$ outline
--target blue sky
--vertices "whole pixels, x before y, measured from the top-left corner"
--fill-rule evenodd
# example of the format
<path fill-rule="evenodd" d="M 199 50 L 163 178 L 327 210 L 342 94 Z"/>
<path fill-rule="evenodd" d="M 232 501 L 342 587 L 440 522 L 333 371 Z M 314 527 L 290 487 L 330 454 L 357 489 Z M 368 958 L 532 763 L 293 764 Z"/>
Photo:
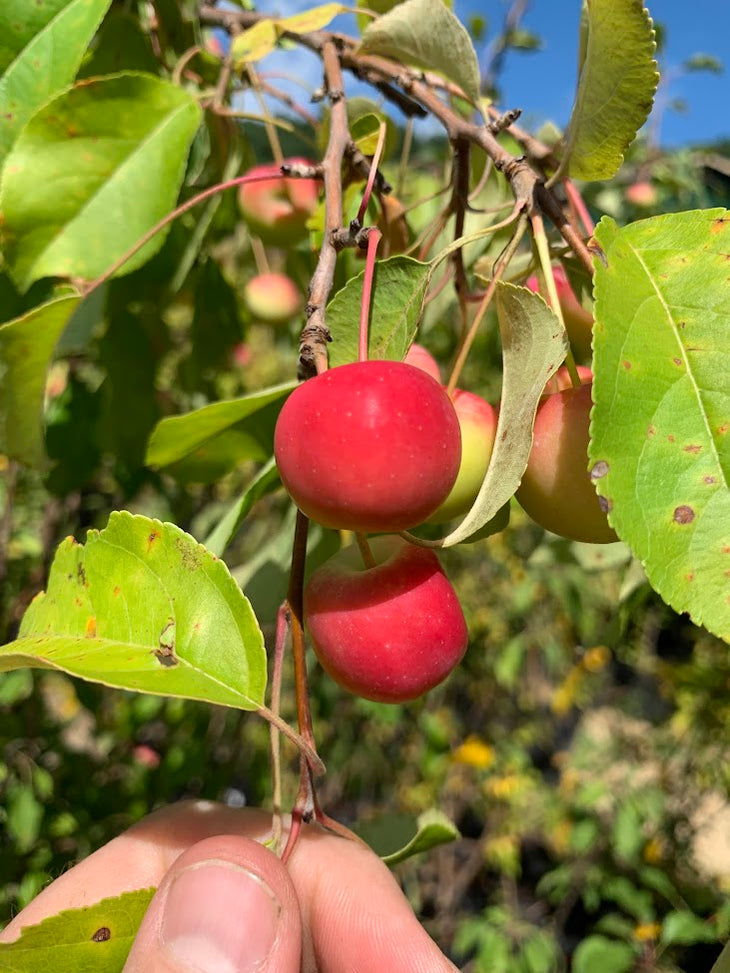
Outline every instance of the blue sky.
<path fill-rule="evenodd" d="M 686 114 L 664 109 L 661 114 L 660 142 L 665 148 L 730 136 L 730 0 L 646 0 L 654 21 L 663 23 L 667 41 L 659 64 L 668 83 L 662 90 L 662 99 L 683 99 L 687 105 Z M 535 52 L 511 52 L 507 55 L 501 80 L 506 103 L 501 107 L 522 107 L 525 126 L 535 130 L 544 121 L 551 120 L 563 128 L 570 117 L 576 77 L 576 50 L 580 0 L 530 0 L 521 25 L 542 37 L 542 49 Z M 310 56 L 290 51 L 271 56 L 260 63 L 260 70 L 300 74 L 314 87 L 321 82 L 319 64 Z M 455 0 L 455 11 L 464 21 L 477 12 L 490 23 L 486 44 L 500 27 L 511 0 Z M 721 59 L 726 51 L 725 71 L 719 75 L 704 72 L 689 74 L 681 72 L 681 63 L 696 53 L 709 54 Z M 256 7 L 263 12 L 283 15 L 316 5 L 317 0 L 260 0 Z M 353 18 L 344 15 L 333 22 L 336 28 L 353 33 Z M 291 89 L 303 101 L 301 89 Z"/>

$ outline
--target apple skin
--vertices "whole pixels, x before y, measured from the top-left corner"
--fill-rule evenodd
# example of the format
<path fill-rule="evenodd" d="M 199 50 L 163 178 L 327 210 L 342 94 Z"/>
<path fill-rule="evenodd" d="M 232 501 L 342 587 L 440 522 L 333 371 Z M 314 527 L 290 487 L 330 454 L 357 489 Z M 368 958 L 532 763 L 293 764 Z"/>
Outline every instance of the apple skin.
<path fill-rule="evenodd" d="M 266 179 L 241 185 L 238 196 L 240 212 L 250 229 L 265 243 L 276 245 L 296 243 L 307 236 L 306 222 L 317 208 L 320 187 L 318 180 L 283 176 L 277 164 L 266 164 L 253 167 L 248 174 L 252 176 L 271 176 Z M 292 157 L 285 163 L 311 165 L 306 158 Z"/>
<path fill-rule="evenodd" d="M 397 532 L 425 521 L 444 500 L 456 479 L 461 455 L 459 420 L 444 387 L 425 372 L 403 362 L 373 360 L 337 366 L 300 384 L 290 395 L 279 414 L 274 437 L 274 452 L 283 484 L 302 512 L 323 526 L 365 532 Z"/>
<path fill-rule="evenodd" d="M 561 366 L 545 385 L 542 395 L 547 395 L 573 387 L 569 371 L 566 366 Z M 592 371 L 588 366 L 576 365 L 576 369 L 582 385 L 593 381 L 593 375 Z"/>
<path fill-rule="evenodd" d="M 485 477 L 495 440 L 498 416 L 493 406 L 478 395 L 467 391 L 455 389 L 451 398 L 460 424 L 462 452 L 461 462 L 457 479 L 445 501 L 429 519 L 429 523 L 442 523 L 464 514 L 471 508 Z"/>
<path fill-rule="evenodd" d="M 424 347 L 417 343 L 413 343 L 408 350 L 404 360 L 405 362 L 423 370 L 430 375 L 440 383 L 441 381 L 441 374 L 439 364 L 431 353 Z"/>
<path fill-rule="evenodd" d="M 544 397 L 538 407 L 533 430 L 533 442 L 527 466 L 516 496 L 521 506 L 534 521 L 547 530 L 570 539 L 591 543 L 608 543 L 618 539 L 601 506 L 588 471 L 588 448 L 592 382 L 576 388 L 569 388 Z"/>
<path fill-rule="evenodd" d="M 257 275 L 248 281 L 243 290 L 244 301 L 252 315 L 259 321 L 271 324 L 278 324 L 288 321 L 300 311 L 303 305 L 302 295 L 292 278 L 280 273 L 271 272 Z"/>
<path fill-rule="evenodd" d="M 650 207 L 656 205 L 658 198 L 658 194 L 654 185 L 650 182 L 644 180 L 636 182 L 626 187 L 624 195 L 627 202 L 638 207 Z"/>
<path fill-rule="evenodd" d="M 320 663 L 334 681 L 356 695 L 379 702 L 397 703 L 417 698 L 442 681 L 460 661 L 467 647 L 468 633 L 460 603 L 433 550 L 413 545 L 396 536 L 374 538 L 369 543 L 377 566 L 366 569 L 358 547 L 345 548 L 312 573 L 304 591 L 304 620 Z"/>
<path fill-rule="evenodd" d="M 591 352 L 592 334 L 594 321 L 593 315 L 581 305 L 574 292 L 563 267 L 559 264 L 552 267 L 559 302 L 569 340 L 576 354 L 580 357 L 589 357 Z M 537 276 L 533 275 L 526 282 L 526 287 L 537 293 L 541 293 Z"/>

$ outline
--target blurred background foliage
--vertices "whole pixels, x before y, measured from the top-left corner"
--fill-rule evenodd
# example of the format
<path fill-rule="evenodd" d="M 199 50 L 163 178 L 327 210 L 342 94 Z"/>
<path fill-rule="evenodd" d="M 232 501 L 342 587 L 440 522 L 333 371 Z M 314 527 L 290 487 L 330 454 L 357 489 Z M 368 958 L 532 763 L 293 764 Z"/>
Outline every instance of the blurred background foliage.
<path fill-rule="evenodd" d="M 319 796 L 329 814 L 356 828 L 379 816 L 441 807 L 458 824 L 462 840 L 398 866 L 397 874 L 428 930 L 461 968 L 474 973 L 708 971 L 730 931 L 730 662 L 726 646 L 663 605 L 622 543 L 595 548 L 549 537 L 514 505 L 509 528 L 486 541 L 447 552 L 444 559 L 466 611 L 472 641 L 462 667 L 424 699 L 404 706 L 386 706 L 351 698 L 311 664 L 310 685 L 316 734 L 328 771 Z M 199 213 L 179 219 L 158 255 L 137 272 L 112 281 L 80 308 L 61 339 L 46 385 L 48 472 L 29 471 L 0 455 L 0 635 L 12 640 L 26 605 L 43 585 L 54 550 L 62 537 L 105 525 L 110 510 L 124 508 L 175 522 L 202 541 L 254 476 L 256 464 L 238 463 L 234 446 L 198 465 L 156 473 L 143 465 L 148 436 L 158 419 L 293 377 L 300 321 L 274 327 L 255 320 L 242 300 L 243 285 L 256 271 L 256 249 L 240 221 L 230 192 L 213 208 L 207 232 L 196 236 Z M 264 806 L 271 800 L 267 725 L 252 716 L 194 703 L 112 691 L 55 672 L 0 674 L 0 918 L 5 919 L 27 903 L 49 880 L 154 808 L 185 796 Z M 730 191 L 727 143 L 664 153 L 647 134 L 638 140 L 614 182 L 583 189 L 596 218 L 605 211 L 623 223 L 659 212 L 729 204 Z M 268 634 L 285 589 L 292 525 L 291 507 L 280 491 L 260 499 L 224 557 L 251 600 Z M 406 210 L 409 241 L 427 235 L 444 203 L 447 146 L 438 138 L 415 140 L 404 179 L 401 129 L 396 134 L 384 168 Z M 227 165 L 241 171 L 269 154 L 262 126 L 211 115 L 192 149 L 185 194 L 218 181 Z M 447 370 L 458 340 L 453 290 L 445 287 L 428 305 L 420 337 Z M 461 380 L 496 403 L 500 388 L 497 328 L 488 320 Z M 266 256 L 305 291 L 317 254 L 307 243 Z M 52 287 L 42 282 L 21 296 L 0 268 L 0 289 L 6 320 L 37 304 Z M 310 132 L 294 124 L 280 136 L 286 155 L 317 152 Z M 107 70 L 112 35 L 102 32 L 85 71 Z M 484 207 L 505 203 L 505 189 L 491 175 L 478 201 Z M 337 547 L 337 535 L 316 530 L 311 564 Z M 338 263 L 337 287 L 362 268 L 361 258 L 347 251 Z M 498 236 L 468 258 L 493 260 L 505 241 Z M 151 54 L 132 22 L 135 54 L 147 68 Z M 194 67 L 215 79 L 215 56 L 200 54 Z M 293 685 L 285 683 L 283 715 L 294 715 Z M 346 200 L 356 205 L 362 186 L 355 181 Z M 286 783 L 291 798 L 295 784 L 294 760 Z M 629 192 L 636 183 L 650 186 L 644 195 Z"/>

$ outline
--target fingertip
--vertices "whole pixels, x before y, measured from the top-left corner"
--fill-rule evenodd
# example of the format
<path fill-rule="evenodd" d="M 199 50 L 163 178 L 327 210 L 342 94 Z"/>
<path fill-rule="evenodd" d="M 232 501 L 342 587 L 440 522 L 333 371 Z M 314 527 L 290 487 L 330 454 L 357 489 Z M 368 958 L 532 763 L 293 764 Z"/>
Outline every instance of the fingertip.
<path fill-rule="evenodd" d="M 277 857 L 255 841 L 237 836 L 224 835 L 204 839 L 192 846 L 178 858 L 165 876 L 147 911 L 124 969 L 126 973 L 244 973 L 249 970 L 297 973 L 300 966 L 301 944 L 301 925 L 296 894 L 286 871 Z"/>

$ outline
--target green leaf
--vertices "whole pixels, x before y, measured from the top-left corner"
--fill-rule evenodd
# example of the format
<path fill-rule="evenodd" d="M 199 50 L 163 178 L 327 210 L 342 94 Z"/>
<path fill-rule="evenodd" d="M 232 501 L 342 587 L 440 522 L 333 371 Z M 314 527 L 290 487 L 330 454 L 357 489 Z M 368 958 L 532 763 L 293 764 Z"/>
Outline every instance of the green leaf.
<path fill-rule="evenodd" d="M 173 208 L 183 177 L 188 150 L 201 116 L 200 107 L 190 95 L 171 83 L 151 76 L 131 73 L 82 81 L 45 105 L 25 126 L 7 157 L 0 194 L 0 209 L 5 213 L 2 239 L 7 263 L 22 289 L 46 275 L 90 279 L 100 275 Z M 165 235 L 162 231 L 125 263 L 119 273 L 127 273 L 145 263 L 162 245 Z"/>
<path fill-rule="evenodd" d="M 556 317 L 542 298 L 528 289 L 499 281 L 497 286 L 496 299 L 503 353 L 503 387 L 494 447 L 485 479 L 472 508 L 459 525 L 443 541 L 444 546 L 452 546 L 465 541 L 482 529 L 510 499 L 518 487 L 526 466 L 532 440 L 532 426 L 540 395 L 548 378 L 555 372 L 566 356 L 567 338 Z"/>
<path fill-rule="evenodd" d="M 18 132 L 35 111 L 53 95 L 72 82 L 87 47 L 112 0 L 67 0 L 67 5 L 61 10 L 35 35 L 13 61 L 0 79 L 0 164 L 4 159 Z"/>
<path fill-rule="evenodd" d="M 231 54 L 237 67 L 260 60 L 276 48 L 279 38 L 286 33 L 300 34 L 323 29 L 339 14 L 351 9 L 338 3 L 328 3 L 285 18 L 265 19 L 235 36 L 231 48 Z"/>
<path fill-rule="evenodd" d="M 431 275 L 431 265 L 403 256 L 395 256 L 376 264 L 371 306 L 369 340 L 369 357 L 375 359 L 402 360 L 415 336 L 421 315 L 426 291 Z M 360 306 L 362 302 L 364 270 L 337 292 L 327 307 L 327 321 L 334 341 L 330 347 L 330 367 L 357 361 Z"/>
<path fill-rule="evenodd" d="M 568 129 L 565 153 L 560 168 L 561 173 L 585 180 L 611 179 L 621 165 L 625 151 L 650 113 L 659 77 L 654 59 L 655 43 L 652 21 L 641 0 L 587 0 L 583 8 L 580 49 L 580 71 L 575 101 Z"/>
<path fill-rule="evenodd" d="M 239 498 L 235 501 L 215 528 L 206 538 L 204 544 L 207 549 L 217 556 L 221 556 L 250 510 L 256 501 L 266 494 L 277 488 L 280 482 L 278 470 L 272 456 L 254 478 Z"/>
<path fill-rule="evenodd" d="M 18 784 L 8 788 L 5 803 L 7 832 L 13 842 L 15 854 L 24 854 L 32 849 L 38 836 L 43 815 L 43 808 L 29 785 Z"/>
<path fill-rule="evenodd" d="M 146 464 L 157 469 L 194 457 L 201 462 L 205 461 L 206 450 L 210 450 L 221 437 L 232 433 L 236 433 L 236 461 L 269 459 L 273 448 L 273 430 L 280 408 L 297 383 L 290 382 L 253 393 L 243 397 L 211 403 L 184 415 L 167 417 L 156 425 L 148 443 Z"/>
<path fill-rule="evenodd" d="M 713 926 L 690 911 L 683 911 L 677 910 L 666 915 L 663 922 L 660 940 L 663 945 L 690 945 L 701 942 L 715 942 L 717 938 L 717 933 Z"/>
<path fill-rule="evenodd" d="M 459 831 L 450 819 L 436 808 L 420 813 L 416 819 L 411 815 L 393 813 L 384 815 L 363 825 L 359 830 L 360 835 L 382 858 L 388 865 L 394 865 L 414 855 L 442 844 L 457 840 L 460 836 Z"/>
<path fill-rule="evenodd" d="M 0 968 L 18 973 L 35 973 L 39 970 L 72 970 L 76 973 L 121 973 L 136 933 L 155 890 L 151 888 L 126 892 L 119 896 L 107 898 L 91 906 L 63 911 L 49 917 L 37 924 L 23 928 L 19 938 L 10 943 L 0 943 Z"/>
<path fill-rule="evenodd" d="M 627 943 L 612 940 L 600 935 L 592 935 L 582 940 L 578 945 L 573 956 L 572 973 L 594 973 L 599 970 L 603 973 L 626 973 L 633 968 L 636 955 L 635 949 Z"/>
<path fill-rule="evenodd" d="M 31 467 L 42 468 L 46 461 L 43 418 L 46 372 L 57 341 L 80 301 L 78 296 L 66 296 L 39 306 L 13 321 L 0 325 L 0 451 Z"/>
<path fill-rule="evenodd" d="M 363 53 L 386 56 L 424 69 L 437 71 L 460 86 L 469 99 L 477 104 L 480 94 L 480 76 L 477 56 L 468 32 L 458 19 L 441 0 L 406 0 L 381 16 L 364 30 L 361 48 Z"/>
<path fill-rule="evenodd" d="M 727 584 L 730 567 L 730 353 L 730 292 L 727 287 L 727 254 L 730 250 L 730 220 L 727 211 L 719 209 L 657 216 L 620 229 L 605 216 L 595 234 L 607 261 L 596 261 L 593 406 L 589 453 L 592 475 L 600 495 L 607 499 L 610 523 L 641 561 L 651 584 L 666 602 L 724 639 L 730 639 L 730 601 Z"/>
<path fill-rule="evenodd" d="M 47 590 L 36 597 L 25 613 L 17 640 L 0 648 L 0 671 L 27 666 L 59 669 L 80 678 L 123 689 L 202 700 L 243 709 L 256 709 L 263 704 L 266 676 L 266 657 L 262 634 L 250 605 L 222 563 L 177 526 L 124 512 L 113 512 L 103 531 L 90 530 L 83 546 L 70 537 L 58 547 L 51 570 Z"/>

